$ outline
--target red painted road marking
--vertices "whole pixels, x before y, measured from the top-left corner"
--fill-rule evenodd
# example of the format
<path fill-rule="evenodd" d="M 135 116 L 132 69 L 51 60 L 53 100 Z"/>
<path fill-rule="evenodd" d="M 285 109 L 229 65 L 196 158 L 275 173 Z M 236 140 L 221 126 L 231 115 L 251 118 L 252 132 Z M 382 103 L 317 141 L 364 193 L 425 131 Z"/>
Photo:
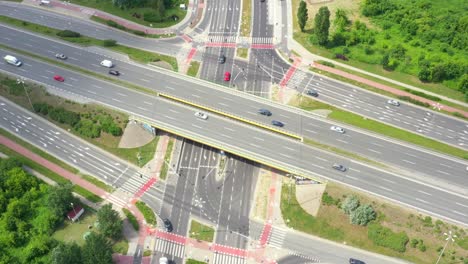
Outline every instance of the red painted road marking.
<path fill-rule="evenodd" d="M 189 53 L 187 57 L 187 61 L 186 59 L 187 64 L 191 64 L 190 63 L 197 50 L 194 48 L 192 48 Z"/>
<path fill-rule="evenodd" d="M 270 224 L 266 224 L 264 227 L 264 228 L 260 237 L 260 244 L 261 246 L 265 246 L 267 242 L 270 235 L 272 229 L 272 225 Z"/>
<path fill-rule="evenodd" d="M 236 43 L 207 43 L 207 46 L 210 47 L 221 47 L 234 48 L 236 47 Z"/>
<path fill-rule="evenodd" d="M 284 87 L 285 86 L 286 86 L 289 81 L 292 77 L 297 69 L 297 64 L 299 64 L 300 60 L 298 59 L 296 60 L 295 60 L 293 64 L 288 70 L 286 74 L 280 83 L 280 86 Z"/>
<path fill-rule="evenodd" d="M 252 44 L 251 47 L 253 49 L 273 49 L 275 48 L 273 44 Z"/>
<path fill-rule="evenodd" d="M 141 187 L 135 195 L 134 197 L 137 198 L 141 197 L 156 181 L 156 178 L 151 178 L 150 180 Z"/>
<path fill-rule="evenodd" d="M 188 36 L 184 34 L 183 36 L 182 34 L 182 38 L 188 43 L 192 42 L 192 39 Z"/>
<path fill-rule="evenodd" d="M 246 257 L 247 253 L 246 250 L 242 249 L 225 246 L 216 244 L 214 244 L 211 248 L 212 251 L 220 253 L 224 253 L 230 255 L 232 255 L 240 257 Z"/>
<path fill-rule="evenodd" d="M 173 242 L 185 245 L 187 240 L 187 238 L 185 237 L 170 233 L 158 230 L 156 232 L 156 237 Z"/>

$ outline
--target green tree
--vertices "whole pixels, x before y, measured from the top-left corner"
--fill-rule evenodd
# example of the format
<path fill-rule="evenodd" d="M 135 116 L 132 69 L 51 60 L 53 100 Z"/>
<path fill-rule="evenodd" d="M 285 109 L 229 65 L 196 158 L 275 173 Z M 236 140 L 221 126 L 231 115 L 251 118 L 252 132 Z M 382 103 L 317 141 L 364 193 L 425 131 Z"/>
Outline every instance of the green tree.
<path fill-rule="evenodd" d="M 71 204 L 74 200 L 72 193 L 72 183 L 62 184 L 55 187 L 51 187 L 50 192 L 48 198 L 48 204 L 49 208 L 53 211 L 55 215 L 61 217 L 65 215 L 71 208 Z"/>
<path fill-rule="evenodd" d="M 82 249 L 82 258 L 84 264 L 106 264 L 113 263 L 112 258 L 112 247 L 109 240 L 101 234 L 94 233 L 96 232 L 92 232 L 85 238 L 85 243 Z"/>
<path fill-rule="evenodd" d="M 468 74 L 464 74 L 460 79 L 458 86 L 458 88 L 461 92 L 466 93 L 468 93 Z"/>
<path fill-rule="evenodd" d="M 120 238 L 122 234 L 123 222 L 120 217 L 117 211 L 113 210 L 111 204 L 103 205 L 97 213 L 97 216 L 99 224 L 99 229 L 101 233 L 108 237 L 115 239 Z"/>
<path fill-rule="evenodd" d="M 81 264 L 82 262 L 81 252 L 81 248 L 74 242 L 70 243 L 61 243 L 54 248 L 51 253 L 51 264 L 61 264 L 65 263 L 70 264 Z"/>
<path fill-rule="evenodd" d="M 325 45 L 328 41 L 330 22 L 330 12 L 328 8 L 329 7 L 323 6 L 325 7 L 321 7 L 315 17 L 315 25 L 314 32 L 320 45 Z"/>
<path fill-rule="evenodd" d="M 350 216 L 350 220 L 352 224 L 364 226 L 368 224 L 371 221 L 376 219 L 376 214 L 374 210 L 371 205 L 365 204 L 367 205 L 362 205 L 358 207 L 358 208 L 351 212 Z"/>
<path fill-rule="evenodd" d="M 302 33 L 304 30 L 306 23 L 308 19 L 308 12 L 307 5 L 305 1 L 301 1 L 298 8 L 297 13 L 298 23 Z"/>
<path fill-rule="evenodd" d="M 344 212 L 349 215 L 350 214 L 359 207 L 360 203 L 359 199 L 357 196 L 353 195 L 350 195 L 346 197 L 346 198 L 343 202 L 341 207 Z"/>
<path fill-rule="evenodd" d="M 339 9 L 336 10 L 335 15 L 335 19 L 333 22 L 334 25 L 336 29 L 336 32 L 341 32 L 345 31 L 346 27 L 350 24 L 350 21 L 347 16 L 345 10 L 339 8 Z"/>

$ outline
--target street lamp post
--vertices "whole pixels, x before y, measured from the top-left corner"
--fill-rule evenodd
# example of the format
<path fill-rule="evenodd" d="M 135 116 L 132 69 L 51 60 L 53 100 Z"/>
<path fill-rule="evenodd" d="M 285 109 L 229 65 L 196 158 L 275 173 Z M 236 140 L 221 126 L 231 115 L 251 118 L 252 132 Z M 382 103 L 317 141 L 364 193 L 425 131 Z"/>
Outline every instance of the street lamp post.
<path fill-rule="evenodd" d="M 437 264 L 438 264 L 447 246 L 450 241 L 454 242 L 456 240 L 453 238 L 457 238 L 458 237 L 454 234 L 452 234 L 452 231 L 447 232 L 449 233 L 444 233 L 444 234 L 446 237 L 446 242 L 440 254 L 436 263 Z"/>
<path fill-rule="evenodd" d="M 31 100 L 28 93 L 26 88 L 24 84 L 25 82 L 25 80 L 22 76 L 21 78 L 17 78 L 17 84 L 21 84 L 22 85 L 25 92 L 25 94 L 26 94 L 30 104 L 33 111 L 35 111 Z"/>

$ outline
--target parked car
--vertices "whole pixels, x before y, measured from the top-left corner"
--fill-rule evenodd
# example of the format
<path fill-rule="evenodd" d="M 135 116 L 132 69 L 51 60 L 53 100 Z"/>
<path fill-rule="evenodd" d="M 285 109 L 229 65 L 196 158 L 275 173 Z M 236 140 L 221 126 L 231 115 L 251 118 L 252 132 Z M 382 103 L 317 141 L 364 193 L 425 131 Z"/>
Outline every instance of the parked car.
<path fill-rule="evenodd" d="M 396 106 L 400 106 L 400 105 L 399 101 L 392 99 L 390 99 L 386 102 L 389 104 Z"/>
<path fill-rule="evenodd" d="M 308 89 L 306 93 L 308 93 L 306 94 L 314 97 L 318 97 L 318 95 L 319 95 L 317 91 L 315 90 L 310 89 L 309 91 Z"/>
<path fill-rule="evenodd" d="M 224 77 L 224 81 L 230 81 L 231 77 L 231 73 L 229 72 L 225 72 Z"/>
<path fill-rule="evenodd" d="M 208 120 L 208 115 L 202 112 L 197 112 L 199 111 L 195 112 L 195 116 L 198 118 L 206 120 L 207 118 Z"/>
<path fill-rule="evenodd" d="M 342 171 L 340 172 L 345 172 L 346 170 L 346 169 L 343 165 L 335 163 L 332 167 L 337 170 Z"/>
<path fill-rule="evenodd" d="M 357 259 L 351 258 L 350 257 L 349 262 L 351 264 L 364 264 L 366 263 L 362 261 Z"/>
<path fill-rule="evenodd" d="M 226 60 L 226 58 L 222 53 L 218 58 L 218 63 L 220 64 L 224 64 Z"/>
<path fill-rule="evenodd" d="M 67 56 L 61 53 L 59 53 L 55 54 L 55 56 L 56 58 L 64 60 L 67 59 Z"/>
<path fill-rule="evenodd" d="M 172 232 L 173 230 L 173 228 L 172 224 L 169 219 L 167 219 L 167 218 L 163 220 L 164 224 L 164 225 L 166 232 Z"/>
<path fill-rule="evenodd" d="M 109 74 L 116 76 L 119 76 L 120 74 L 120 72 L 116 70 L 109 70 Z"/>
<path fill-rule="evenodd" d="M 345 134 L 345 130 L 342 128 L 338 126 L 332 126 L 329 128 L 333 131 L 338 132 L 343 134 L 344 132 Z"/>
<path fill-rule="evenodd" d="M 258 112 L 259 114 L 267 116 L 271 116 L 272 114 L 269 110 L 265 109 L 259 109 Z"/>
<path fill-rule="evenodd" d="M 272 123 L 272 125 L 280 127 L 283 127 L 285 125 L 283 123 L 279 121 L 274 120 L 270 122 Z"/>
<path fill-rule="evenodd" d="M 64 82 L 64 78 L 63 77 L 59 75 L 56 75 L 52 78 L 55 78 L 53 79 L 60 82 Z"/>

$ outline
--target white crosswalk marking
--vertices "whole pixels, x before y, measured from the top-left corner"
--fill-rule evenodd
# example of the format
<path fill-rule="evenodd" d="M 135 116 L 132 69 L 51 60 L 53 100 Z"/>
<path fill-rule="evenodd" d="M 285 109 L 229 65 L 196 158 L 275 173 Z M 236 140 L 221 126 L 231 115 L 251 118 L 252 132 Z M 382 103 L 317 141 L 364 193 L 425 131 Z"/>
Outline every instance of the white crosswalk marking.
<path fill-rule="evenodd" d="M 207 35 L 197 35 L 193 37 L 194 42 L 213 43 L 229 43 L 250 44 L 273 44 L 273 38 L 265 37 L 242 37 L 235 35 L 237 36 L 225 36 L 221 34 L 211 34 Z"/>
<path fill-rule="evenodd" d="M 226 255 L 222 254 L 215 253 L 214 260 L 213 264 L 244 264 L 246 263 L 246 259 L 241 257 L 235 256 Z"/>
<path fill-rule="evenodd" d="M 160 239 L 157 239 L 156 244 L 156 251 L 159 252 L 175 257 L 182 258 L 184 257 L 184 249 L 185 249 L 184 245 L 183 245 L 169 241 Z"/>
<path fill-rule="evenodd" d="M 127 201 L 123 200 L 122 199 L 118 197 L 113 195 L 114 194 L 110 194 L 107 198 L 108 201 L 117 207 L 123 208 L 127 207 Z"/>
<path fill-rule="evenodd" d="M 268 244 L 273 246 L 275 247 L 282 248 L 284 239 L 287 233 L 286 231 L 281 229 L 273 228 L 271 232 L 268 240 Z"/>
<path fill-rule="evenodd" d="M 120 188 L 122 190 L 127 192 L 131 194 L 135 194 L 142 186 L 150 180 L 150 177 L 144 175 L 139 173 L 136 173 L 126 181 Z"/>

